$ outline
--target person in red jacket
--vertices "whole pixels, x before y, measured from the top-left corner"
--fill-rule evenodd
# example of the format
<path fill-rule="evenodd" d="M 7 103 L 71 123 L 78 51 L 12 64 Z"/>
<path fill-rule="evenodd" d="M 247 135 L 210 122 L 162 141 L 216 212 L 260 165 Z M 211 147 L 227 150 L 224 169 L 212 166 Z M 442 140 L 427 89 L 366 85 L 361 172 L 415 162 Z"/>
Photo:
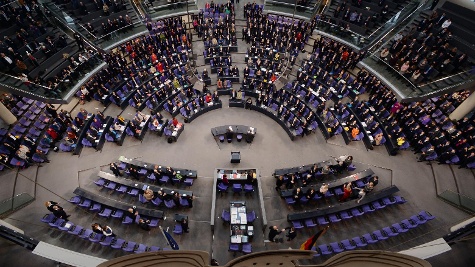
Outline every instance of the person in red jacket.
<path fill-rule="evenodd" d="M 176 127 L 178 127 L 176 126 L 180 123 L 179 122 L 176 118 L 177 117 L 173 117 L 172 122 L 173 126 Z"/>

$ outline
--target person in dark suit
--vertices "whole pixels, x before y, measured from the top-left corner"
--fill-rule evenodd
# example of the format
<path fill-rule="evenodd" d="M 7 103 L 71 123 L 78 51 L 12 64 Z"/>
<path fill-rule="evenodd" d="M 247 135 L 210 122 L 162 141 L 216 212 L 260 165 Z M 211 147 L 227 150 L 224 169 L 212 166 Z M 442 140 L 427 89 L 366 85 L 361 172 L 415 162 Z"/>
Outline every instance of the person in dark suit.
<path fill-rule="evenodd" d="M 58 218 L 63 219 L 66 221 L 68 221 L 68 219 L 70 216 L 71 215 L 67 215 L 63 208 L 57 205 L 55 205 L 51 208 L 53 208 L 53 212 L 54 216 Z"/>
<path fill-rule="evenodd" d="M 180 223 L 182 227 L 182 230 L 186 233 L 190 232 L 189 231 L 188 221 L 187 219 L 183 219 Z"/>
<path fill-rule="evenodd" d="M 286 227 L 285 229 L 290 231 L 286 234 L 287 240 L 288 241 L 290 241 L 294 239 L 297 235 L 297 233 L 294 227 Z"/>
<path fill-rule="evenodd" d="M 151 229 L 149 225 L 150 224 L 150 220 L 139 219 L 139 223 L 138 224 L 140 228 L 146 231 L 150 231 Z"/>
<path fill-rule="evenodd" d="M 54 206 L 60 205 L 59 204 L 59 203 L 52 201 L 48 201 L 44 203 L 46 204 L 45 205 L 50 212 L 54 212 L 55 210 L 54 211 Z"/>
<path fill-rule="evenodd" d="M 285 231 L 285 229 L 279 230 L 277 226 L 273 226 L 269 227 L 270 230 L 268 236 L 268 240 L 272 242 L 277 242 L 279 241 L 275 239 L 276 236 Z"/>
<path fill-rule="evenodd" d="M 118 167 L 116 163 L 110 163 L 110 169 L 116 177 L 117 176 L 121 176 L 121 174 Z"/>

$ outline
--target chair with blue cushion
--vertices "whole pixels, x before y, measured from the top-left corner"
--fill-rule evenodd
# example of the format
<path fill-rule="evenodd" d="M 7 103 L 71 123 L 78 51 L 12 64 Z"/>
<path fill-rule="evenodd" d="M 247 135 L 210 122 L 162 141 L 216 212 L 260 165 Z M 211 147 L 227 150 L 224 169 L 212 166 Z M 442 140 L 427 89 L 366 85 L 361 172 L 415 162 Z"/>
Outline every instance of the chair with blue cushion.
<path fill-rule="evenodd" d="M 240 194 L 242 192 L 242 188 L 243 189 L 241 184 L 236 184 L 238 183 L 234 184 L 233 185 L 233 193 L 236 194 Z"/>
<path fill-rule="evenodd" d="M 174 234 L 178 235 L 182 235 L 183 233 L 182 225 L 180 223 L 176 223 L 178 224 L 175 224 L 173 231 Z"/>
<path fill-rule="evenodd" d="M 230 223 L 230 212 L 226 210 L 223 210 L 221 215 L 221 219 L 222 219 L 224 223 Z"/>
<path fill-rule="evenodd" d="M 329 255 L 333 253 L 329 248 L 329 246 L 325 244 L 321 245 L 319 245 L 318 248 L 320 251 L 322 255 Z"/>
<path fill-rule="evenodd" d="M 246 243 L 242 244 L 242 250 L 243 254 L 248 254 L 252 253 L 252 245 L 249 243 Z"/>
<path fill-rule="evenodd" d="M 356 248 L 356 244 L 352 243 L 350 240 L 346 239 L 341 241 L 341 245 L 343 246 L 345 250 L 352 250 Z"/>
<path fill-rule="evenodd" d="M 131 252 L 135 250 L 135 246 L 137 245 L 136 242 L 128 241 L 124 247 L 123 246 L 123 251 L 130 252 Z"/>
<path fill-rule="evenodd" d="M 334 253 L 339 253 L 344 251 L 345 250 L 341 244 L 337 242 L 333 242 L 329 244 L 332 249 Z"/>

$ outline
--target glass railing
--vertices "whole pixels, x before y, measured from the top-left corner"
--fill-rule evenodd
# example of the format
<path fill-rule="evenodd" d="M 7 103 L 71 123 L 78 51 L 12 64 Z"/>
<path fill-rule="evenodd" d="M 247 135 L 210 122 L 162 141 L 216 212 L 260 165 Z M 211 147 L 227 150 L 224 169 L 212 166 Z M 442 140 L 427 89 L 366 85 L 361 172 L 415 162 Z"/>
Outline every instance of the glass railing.
<path fill-rule="evenodd" d="M 141 22 L 136 22 L 136 23 L 114 31 L 109 33 L 105 35 L 98 36 L 94 42 L 99 47 L 106 50 L 116 46 L 126 40 L 138 34 L 148 32 L 146 26 Z"/>
<path fill-rule="evenodd" d="M 392 17 L 388 19 L 385 23 L 375 29 L 370 31 L 365 37 L 365 41 L 363 49 L 368 50 L 372 46 L 382 39 L 390 32 L 395 32 L 395 27 L 405 27 L 409 21 L 411 21 L 415 16 L 413 15 L 420 13 L 425 9 L 426 1 L 416 0 L 412 0 Z"/>
<path fill-rule="evenodd" d="M 344 26 L 335 24 L 331 22 L 331 20 L 324 19 L 323 17 L 317 17 L 317 23 L 316 30 L 321 32 L 325 35 L 326 34 L 330 37 L 335 39 L 335 37 L 341 41 L 357 48 L 361 47 L 363 42 L 365 44 L 365 38 L 364 36 L 353 31 L 349 29 Z"/>
<path fill-rule="evenodd" d="M 91 71 L 103 64 L 102 60 L 97 52 L 95 53 L 91 53 L 88 60 L 71 69 L 69 75 L 62 79 L 58 80 L 54 80 L 55 75 L 49 73 L 61 73 L 62 69 L 60 69 L 63 65 L 60 64 L 49 72 L 42 76 L 43 80 L 47 81 L 53 79 L 52 83 L 42 82 L 35 82 L 35 77 L 21 77 L 21 75 L 14 75 L 0 72 L 0 84 L 6 91 L 33 99 L 51 103 L 66 103 L 66 99 L 71 95 L 71 90 L 76 88 L 79 81 L 87 78 Z M 63 58 L 64 63 L 69 59 Z"/>
<path fill-rule="evenodd" d="M 356 46 L 360 49 L 364 49 L 366 50 L 372 46 L 394 29 L 395 26 L 402 24 L 405 21 L 417 11 L 422 10 L 424 5 L 420 0 L 412 0 L 391 18 L 375 29 L 366 28 L 360 25 L 353 24 L 342 20 L 333 18 L 333 16 L 329 14 L 323 15 L 321 14 L 317 15 L 318 27 L 317 29 L 325 33 L 336 36 L 345 42 Z"/>
<path fill-rule="evenodd" d="M 362 61 L 363 67 L 367 68 L 394 91 L 398 95 L 403 99 L 414 101 L 419 101 L 424 99 L 424 98 L 437 96 L 446 92 L 465 89 L 472 87 L 475 83 L 475 76 L 470 73 L 470 70 L 464 70 L 432 80 L 423 82 L 415 81 L 402 75 L 399 71 L 392 66 L 386 61 L 377 56 L 377 52 L 375 52 Z"/>
<path fill-rule="evenodd" d="M 304 5 L 299 4 L 297 0 L 296 1 L 290 0 L 265 0 L 264 10 L 271 13 L 285 13 L 289 16 L 295 15 L 296 18 L 300 18 L 311 19 L 313 18 L 318 6 L 319 1 L 315 1 L 315 3 L 311 3 Z M 309 1 L 312 2 L 314 1 Z"/>
<path fill-rule="evenodd" d="M 3 216 L 10 213 L 15 211 L 34 201 L 35 199 L 34 197 L 26 193 L 20 193 L 11 198 L 9 198 L 0 202 L 0 216 Z"/>
<path fill-rule="evenodd" d="M 396 93 L 401 96 L 408 96 L 416 94 L 420 95 L 423 93 L 415 84 L 405 77 L 399 73 L 397 69 L 396 69 L 383 59 L 379 58 L 376 54 L 372 54 L 364 59 L 362 62 L 376 75 L 386 84 L 390 84 L 393 86 L 389 86 L 393 91 L 397 91 Z"/>
<path fill-rule="evenodd" d="M 82 25 L 78 23 L 53 2 L 44 3 L 45 9 L 52 13 L 52 16 L 49 16 L 50 20 L 55 20 L 66 27 L 70 29 L 73 33 L 75 32 L 81 35 L 83 39 L 89 41 L 91 45 L 96 46 L 99 48 L 105 49 L 112 46 L 116 46 L 114 44 L 133 36 L 138 33 L 146 31 L 145 25 L 140 21 L 134 23 L 115 30 L 106 34 L 102 35 L 96 35 L 90 32 Z M 139 18 L 144 19 L 141 15 L 137 13 Z"/>
<path fill-rule="evenodd" d="M 164 17 L 171 16 L 181 15 L 189 13 L 194 13 L 198 11 L 198 6 L 197 8 L 196 0 L 190 0 L 186 1 L 182 0 L 175 3 L 171 3 L 163 5 L 159 4 L 156 2 L 150 5 L 146 5 L 142 2 L 137 3 L 142 6 L 142 8 L 145 12 L 148 18 L 152 19 L 156 19 Z"/>
<path fill-rule="evenodd" d="M 449 190 L 445 190 L 445 191 L 439 194 L 438 197 L 442 198 L 445 201 L 461 209 L 466 211 L 470 211 L 471 213 L 475 212 L 475 199 L 469 197 Z"/>

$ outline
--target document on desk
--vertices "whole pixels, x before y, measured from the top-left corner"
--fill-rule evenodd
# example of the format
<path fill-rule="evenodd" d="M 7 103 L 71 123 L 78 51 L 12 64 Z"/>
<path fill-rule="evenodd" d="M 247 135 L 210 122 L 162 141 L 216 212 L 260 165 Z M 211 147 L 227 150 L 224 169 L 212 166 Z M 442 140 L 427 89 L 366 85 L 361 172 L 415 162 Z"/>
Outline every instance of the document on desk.
<path fill-rule="evenodd" d="M 234 235 L 232 236 L 231 237 L 231 243 L 241 243 L 241 237 Z"/>
<path fill-rule="evenodd" d="M 240 220 L 242 224 L 247 224 L 247 217 L 246 213 L 244 213 L 240 215 Z"/>

